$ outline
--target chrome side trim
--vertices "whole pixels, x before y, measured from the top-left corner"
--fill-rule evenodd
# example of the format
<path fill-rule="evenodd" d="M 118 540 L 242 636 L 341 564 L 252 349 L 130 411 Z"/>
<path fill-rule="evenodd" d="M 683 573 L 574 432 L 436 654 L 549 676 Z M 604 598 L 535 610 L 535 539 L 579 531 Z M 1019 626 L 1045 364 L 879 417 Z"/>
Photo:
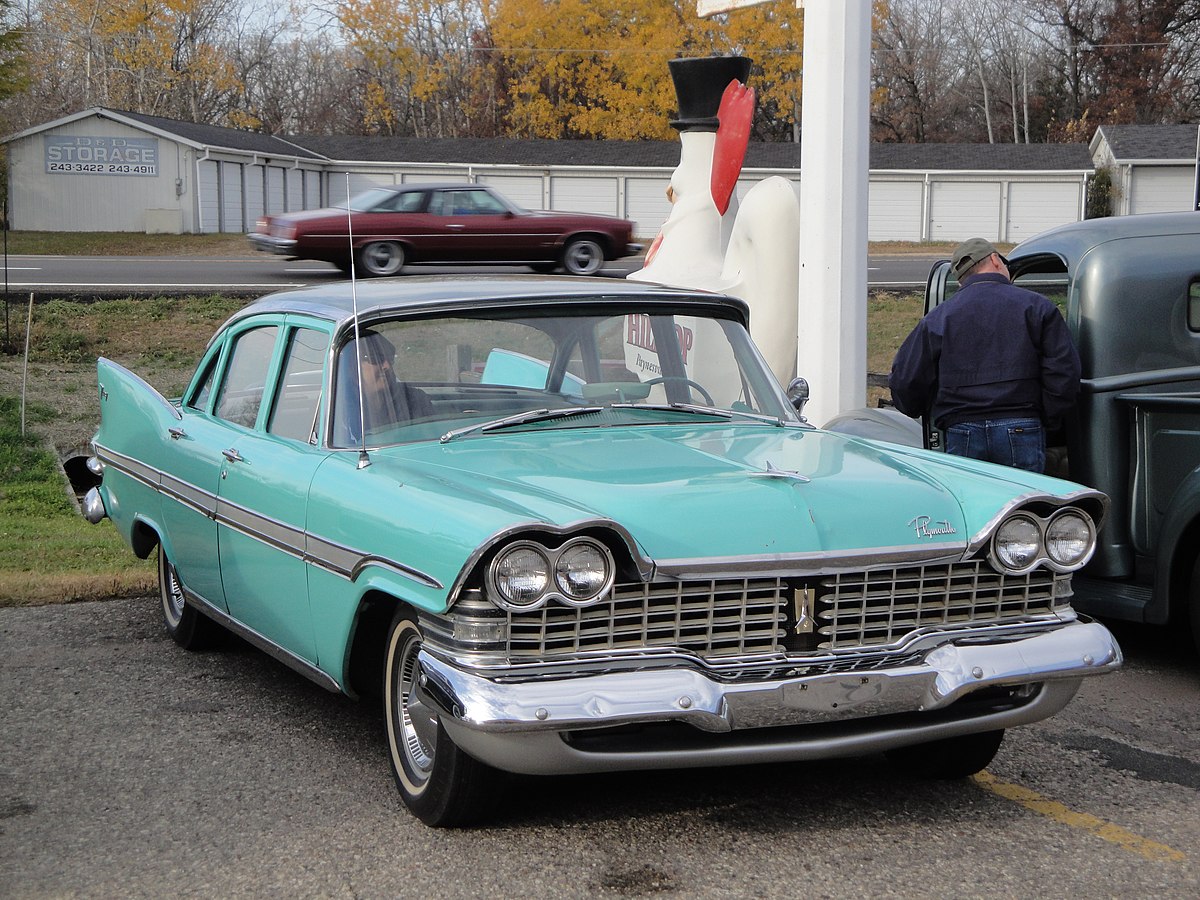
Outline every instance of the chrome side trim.
<path fill-rule="evenodd" d="M 275 659 L 331 692 L 342 693 L 342 689 L 335 679 L 315 665 L 273 642 L 259 633 L 231 617 L 226 613 L 212 605 L 205 599 L 181 584 L 185 600 L 196 609 Z"/>
<path fill-rule="evenodd" d="M 96 444 L 93 449 L 103 463 L 218 523 L 300 560 L 321 568 L 354 583 L 367 568 L 376 567 L 387 569 L 424 586 L 440 590 L 444 587 L 436 578 L 413 567 L 338 544 L 249 509 L 103 446 Z"/>

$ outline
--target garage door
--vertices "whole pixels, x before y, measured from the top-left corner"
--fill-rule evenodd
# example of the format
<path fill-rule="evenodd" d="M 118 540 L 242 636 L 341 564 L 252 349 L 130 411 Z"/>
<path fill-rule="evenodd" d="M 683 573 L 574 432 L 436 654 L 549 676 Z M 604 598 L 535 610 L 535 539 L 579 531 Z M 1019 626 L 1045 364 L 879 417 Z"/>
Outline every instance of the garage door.
<path fill-rule="evenodd" d="M 980 237 L 990 240 L 999 240 L 1001 187 L 1000 183 L 972 182 L 934 182 L 931 187 L 930 240 L 959 242 L 968 237 Z"/>
<path fill-rule="evenodd" d="M 869 186 L 869 203 L 868 236 L 870 241 L 920 241 L 922 237 L 922 216 L 923 182 L 872 181 Z"/>
<path fill-rule="evenodd" d="M 239 233 L 244 231 L 242 193 L 242 165 L 230 162 L 221 162 L 219 168 L 221 183 L 220 193 L 221 199 L 221 214 L 219 227 L 222 232 L 234 232 Z"/>
<path fill-rule="evenodd" d="M 1015 243 L 1054 227 L 1079 220 L 1081 213 L 1081 181 L 1066 182 L 1014 182 L 1009 184 L 1008 225 L 1007 240 Z"/>
<path fill-rule="evenodd" d="M 292 212 L 304 209 L 303 182 L 303 173 L 300 169 L 285 170 L 286 182 L 286 195 L 287 211 Z"/>
<path fill-rule="evenodd" d="M 219 162 L 211 160 L 198 161 L 197 169 L 198 191 L 200 222 L 200 232 L 205 233 L 216 233 L 219 229 L 220 204 L 219 199 Z"/>
<path fill-rule="evenodd" d="M 1195 173 L 1192 167 L 1168 166 L 1164 167 L 1137 167 L 1133 169 L 1130 193 L 1129 213 L 1148 213 L 1182 211 L 1190 211 L 1193 194 Z"/>
<path fill-rule="evenodd" d="M 670 175 L 664 175 L 660 178 L 628 178 L 626 182 L 626 194 L 627 218 L 634 221 L 634 234 L 642 238 L 651 238 L 656 235 L 670 213 L 671 204 L 667 201 L 665 192 L 670 181 Z"/>
<path fill-rule="evenodd" d="M 492 187 L 516 204 L 525 208 L 536 210 L 541 209 L 545 206 L 542 196 L 542 178 L 530 176 L 497 176 L 490 175 L 479 178 L 479 181 Z"/>
<path fill-rule="evenodd" d="M 572 211 L 606 215 L 618 215 L 618 183 L 616 177 L 580 177 L 558 176 L 551 179 L 551 208 L 555 210 Z"/>
<path fill-rule="evenodd" d="M 245 167 L 245 203 L 247 219 L 249 228 L 254 228 L 257 219 L 264 214 L 264 189 L 265 167 L 261 165 L 253 165 Z"/>

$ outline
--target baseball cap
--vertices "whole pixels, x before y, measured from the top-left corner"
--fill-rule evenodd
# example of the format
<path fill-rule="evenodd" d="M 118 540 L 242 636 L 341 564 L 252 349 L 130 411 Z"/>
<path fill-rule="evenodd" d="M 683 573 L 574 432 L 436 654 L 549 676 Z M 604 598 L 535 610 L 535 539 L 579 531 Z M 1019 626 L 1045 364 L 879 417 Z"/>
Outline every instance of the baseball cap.
<path fill-rule="evenodd" d="M 1001 260 L 1007 265 L 1007 260 L 995 247 L 991 242 L 981 238 L 971 238 L 959 244 L 954 250 L 951 263 L 951 270 L 955 277 L 960 278 L 975 265 L 994 253 L 1000 256 Z"/>

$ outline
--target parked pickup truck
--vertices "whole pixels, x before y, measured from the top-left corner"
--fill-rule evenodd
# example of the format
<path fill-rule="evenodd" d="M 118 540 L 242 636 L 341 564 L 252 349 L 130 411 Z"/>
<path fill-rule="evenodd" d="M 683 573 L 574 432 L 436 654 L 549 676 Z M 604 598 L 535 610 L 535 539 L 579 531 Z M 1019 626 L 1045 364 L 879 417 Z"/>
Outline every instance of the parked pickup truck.
<path fill-rule="evenodd" d="M 1017 284 L 1041 292 L 1061 305 L 1083 362 L 1081 392 L 1075 412 L 1048 443 L 1048 472 L 1104 491 L 1112 501 L 1094 558 L 1074 582 L 1073 607 L 1092 615 L 1152 624 L 1189 623 L 1200 647 L 1200 212 L 1091 219 L 1053 229 L 1023 242 L 1008 255 L 1010 273 Z M 839 416 L 826 427 L 876 436 L 941 449 L 941 435 L 928 423 L 917 429 L 893 410 L 873 410 Z M 950 298 L 959 287 L 946 260 L 934 265 L 926 287 L 926 312 Z"/>

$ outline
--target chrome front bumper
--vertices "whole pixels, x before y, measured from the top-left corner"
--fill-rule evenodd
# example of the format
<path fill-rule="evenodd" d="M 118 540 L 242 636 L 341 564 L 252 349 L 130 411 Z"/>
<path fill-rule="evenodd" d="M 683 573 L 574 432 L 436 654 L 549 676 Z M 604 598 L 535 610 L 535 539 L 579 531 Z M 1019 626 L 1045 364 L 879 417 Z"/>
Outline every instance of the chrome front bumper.
<path fill-rule="evenodd" d="M 258 232 L 247 233 L 247 238 L 257 250 L 280 255 L 291 255 L 294 251 L 297 240 L 281 238 Z"/>
<path fill-rule="evenodd" d="M 1114 670 L 1122 663 L 1121 651 L 1109 631 L 1098 623 L 1077 621 L 1052 631 L 987 643 L 961 641 L 934 647 L 918 662 L 890 669 L 741 682 L 715 681 L 698 668 L 682 667 L 621 671 L 571 677 L 500 681 L 461 667 L 424 649 L 420 656 L 422 701 L 436 710 L 454 742 L 480 760 L 507 771 L 540 774 L 811 759 L 867 753 L 941 738 L 1034 722 L 1059 712 L 1074 695 L 1082 678 Z M 727 740 L 709 741 L 703 749 L 676 750 L 655 746 L 642 751 L 593 752 L 573 746 L 563 733 L 617 726 L 668 722 L 687 723 L 702 732 L 727 735 Z M 967 709 L 957 717 L 951 705 L 984 688 L 1008 688 L 1033 685 L 1026 702 L 1001 704 L 994 710 Z M 821 726 L 806 736 L 801 729 L 778 726 Z M 895 717 L 910 714 L 902 724 Z"/>

